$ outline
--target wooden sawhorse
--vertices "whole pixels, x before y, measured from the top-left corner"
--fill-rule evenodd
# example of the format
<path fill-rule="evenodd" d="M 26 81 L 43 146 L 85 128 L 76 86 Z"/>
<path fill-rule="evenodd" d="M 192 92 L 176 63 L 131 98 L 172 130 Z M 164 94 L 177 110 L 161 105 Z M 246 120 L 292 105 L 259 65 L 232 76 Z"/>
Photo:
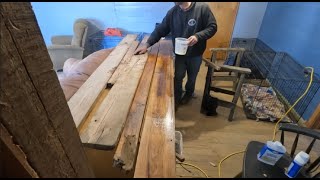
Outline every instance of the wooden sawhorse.
<path fill-rule="evenodd" d="M 231 109 L 228 119 L 230 121 L 232 121 L 236 105 L 240 95 L 242 85 L 244 81 L 246 74 L 250 74 L 251 70 L 248 68 L 244 68 L 240 67 L 240 61 L 245 50 L 244 48 L 213 48 L 209 50 L 212 52 L 211 60 L 203 59 L 203 61 L 207 64 L 208 68 L 206 77 L 206 81 L 204 91 L 201 108 L 201 113 L 206 113 L 207 105 L 206 101 L 210 95 L 210 91 L 218 92 L 234 96 L 232 102 L 225 101 L 217 99 L 218 103 L 217 101 L 218 106 L 226 107 Z M 220 65 L 216 64 L 216 55 L 218 51 L 224 51 L 228 53 L 231 52 L 235 52 L 237 53 L 235 62 L 235 66 L 224 65 Z M 211 86 L 212 80 L 233 81 L 233 90 L 228 90 L 216 87 Z M 230 74 L 229 76 L 214 76 L 214 72 L 229 72 Z M 231 75 L 232 71 L 235 75 Z"/>

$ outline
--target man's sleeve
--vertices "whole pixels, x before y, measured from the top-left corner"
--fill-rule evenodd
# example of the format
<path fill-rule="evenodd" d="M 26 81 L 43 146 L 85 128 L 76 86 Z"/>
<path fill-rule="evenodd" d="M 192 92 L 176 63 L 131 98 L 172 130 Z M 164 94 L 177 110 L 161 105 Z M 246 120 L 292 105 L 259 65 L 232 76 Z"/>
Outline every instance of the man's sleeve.
<path fill-rule="evenodd" d="M 217 31 L 217 25 L 216 20 L 213 14 L 208 5 L 206 5 L 204 10 L 203 19 L 205 23 L 206 21 L 205 28 L 205 29 L 195 34 L 199 41 L 207 40 L 214 36 Z"/>
<path fill-rule="evenodd" d="M 163 19 L 163 20 L 155 29 L 151 34 L 147 42 L 150 46 L 151 46 L 158 42 L 161 38 L 167 36 L 170 32 L 170 21 L 171 15 L 170 10 Z"/>

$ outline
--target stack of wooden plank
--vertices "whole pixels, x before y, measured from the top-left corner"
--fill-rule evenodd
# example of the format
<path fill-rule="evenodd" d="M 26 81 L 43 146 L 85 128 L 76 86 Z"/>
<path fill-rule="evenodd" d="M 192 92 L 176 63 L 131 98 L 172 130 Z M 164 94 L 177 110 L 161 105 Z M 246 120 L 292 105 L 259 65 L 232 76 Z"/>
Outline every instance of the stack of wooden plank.
<path fill-rule="evenodd" d="M 173 89 L 173 70 L 172 47 L 171 40 L 162 40 L 153 46 L 146 54 L 138 55 L 134 55 L 134 51 L 140 46 L 147 41 L 148 36 L 144 37 L 141 43 L 137 40 L 137 35 L 129 34 L 119 43 L 105 60 L 95 71 L 72 97 L 68 102 L 69 107 L 83 144 L 87 147 L 94 149 L 109 151 L 114 152 L 113 162 L 107 162 L 126 171 L 134 171 L 134 177 L 175 177 L 175 135 Z"/>

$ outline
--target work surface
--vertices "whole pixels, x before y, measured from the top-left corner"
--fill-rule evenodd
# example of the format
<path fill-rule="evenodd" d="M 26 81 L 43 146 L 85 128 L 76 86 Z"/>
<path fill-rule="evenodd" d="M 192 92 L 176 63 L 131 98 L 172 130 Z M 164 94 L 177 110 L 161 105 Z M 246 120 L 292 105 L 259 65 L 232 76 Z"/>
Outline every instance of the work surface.
<path fill-rule="evenodd" d="M 141 43 L 136 41 L 137 35 L 130 34 L 126 36 L 89 78 L 71 98 L 68 103 L 83 144 L 90 148 L 108 151 L 115 151 L 113 162 L 114 166 L 127 171 L 134 171 L 134 177 L 175 177 L 175 130 L 173 96 L 173 69 L 172 44 L 170 40 L 163 40 L 151 47 L 147 54 L 139 55 L 133 55 L 136 48 L 146 42 L 148 36 L 144 37 Z"/>

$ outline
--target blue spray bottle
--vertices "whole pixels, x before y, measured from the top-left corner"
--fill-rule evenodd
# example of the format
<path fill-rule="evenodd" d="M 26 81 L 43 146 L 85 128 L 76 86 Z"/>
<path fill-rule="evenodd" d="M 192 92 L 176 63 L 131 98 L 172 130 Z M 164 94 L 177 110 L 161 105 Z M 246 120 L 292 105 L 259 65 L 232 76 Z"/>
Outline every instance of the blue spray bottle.
<path fill-rule="evenodd" d="M 310 157 L 309 156 L 308 154 L 302 151 L 298 153 L 295 157 L 291 164 L 289 165 L 288 169 L 285 173 L 289 178 L 293 178 L 297 176 L 302 167 L 308 162 Z"/>

